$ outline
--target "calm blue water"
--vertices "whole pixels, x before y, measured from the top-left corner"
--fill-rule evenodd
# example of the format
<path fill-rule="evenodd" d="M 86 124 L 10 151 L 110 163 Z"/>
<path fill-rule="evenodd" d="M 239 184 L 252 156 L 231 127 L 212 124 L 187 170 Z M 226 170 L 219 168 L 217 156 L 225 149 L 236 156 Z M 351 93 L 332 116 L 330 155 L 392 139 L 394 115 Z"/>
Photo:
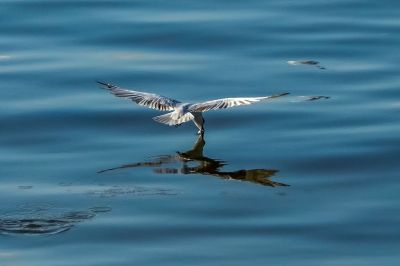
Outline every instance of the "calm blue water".
<path fill-rule="evenodd" d="M 400 257 L 400 182 L 399 178 L 400 136 L 400 81 L 399 68 L 400 26 L 398 1 L 367 1 L 353 0 L 259 1 L 19 1 L 3 0 L 0 4 L 0 265 L 175 265 L 398 265 Z M 156 123 L 150 119 L 160 113 L 115 97 L 97 87 L 96 80 L 112 82 L 124 87 L 159 93 L 183 101 L 200 101 L 225 97 L 267 95 L 290 91 L 290 96 L 261 104 L 205 113 L 206 129 L 205 142 L 197 138 L 195 125 L 188 123 L 176 128 Z M 309 102 L 305 96 L 321 96 L 331 97 Z M 316 65 L 293 62 L 306 60 L 319 61 Z M 186 161 L 175 151 L 186 152 Z"/>

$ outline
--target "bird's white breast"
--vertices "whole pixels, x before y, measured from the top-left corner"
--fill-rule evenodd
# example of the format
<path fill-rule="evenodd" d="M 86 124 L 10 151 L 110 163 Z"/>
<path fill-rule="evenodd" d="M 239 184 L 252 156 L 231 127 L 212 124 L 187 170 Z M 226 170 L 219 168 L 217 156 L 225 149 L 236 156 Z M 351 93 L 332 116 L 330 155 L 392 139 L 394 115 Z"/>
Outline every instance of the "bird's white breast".
<path fill-rule="evenodd" d="M 176 120 L 180 118 L 185 115 L 188 111 L 188 109 L 191 104 L 187 103 L 184 103 L 179 105 L 174 109 L 176 110 L 172 113 L 172 117 L 175 121 Z"/>

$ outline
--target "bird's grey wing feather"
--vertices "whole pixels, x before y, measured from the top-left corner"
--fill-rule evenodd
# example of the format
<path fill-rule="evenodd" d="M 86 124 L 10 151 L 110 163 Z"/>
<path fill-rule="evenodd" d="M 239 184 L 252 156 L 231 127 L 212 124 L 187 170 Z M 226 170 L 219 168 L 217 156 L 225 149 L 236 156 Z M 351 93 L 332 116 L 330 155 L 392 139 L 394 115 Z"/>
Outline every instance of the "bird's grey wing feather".
<path fill-rule="evenodd" d="M 223 109 L 242 105 L 247 105 L 258 102 L 262 100 L 271 99 L 287 95 L 290 93 L 284 93 L 276 95 L 261 97 L 247 97 L 231 98 L 227 98 L 208 101 L 201 103 L 192 104 L 188 109 L 188 111 L 193 112 L 203 112 L 211 110 Z"/>
<path fill-rule="evenodd" d="M 99 84 L 105 89 L 109 90 L 113 94 L 118 97 L 122 97 L 127 98 L 137 103 L 137 104 L 161 111 L 173 111 L 176 105 L 180 103 L 179 101 L 172 99 L 159 95 L 151 93 L 142 92 L 124 89 L 117 86 L 111 84 L 98 81 Z"/>

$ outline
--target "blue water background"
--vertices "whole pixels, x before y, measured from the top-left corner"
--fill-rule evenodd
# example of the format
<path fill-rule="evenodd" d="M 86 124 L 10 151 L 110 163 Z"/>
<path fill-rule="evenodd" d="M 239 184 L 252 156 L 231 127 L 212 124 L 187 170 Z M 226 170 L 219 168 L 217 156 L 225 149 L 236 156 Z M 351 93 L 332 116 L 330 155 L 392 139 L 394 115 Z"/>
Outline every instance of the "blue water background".
<path fill-rule="evenodd" d="M 330 265 L 398 265 L 400 258 L 400 163 L 400 74 L 400 1 L 347 0 L 263 1 L 20 1 L 2 0 L 0 7 L 0 265 L 83 265 Z M 191 122 L 176 128 L 156 123 L 150 119 L 160 113 L 114 97 L 96 85 L 95 80 L 104 80 L 128 88 L 158 93 L 183 101 L 202 101 L 216 98 L 269 95 L 289 91 L 290 96 L 261 104 L 205 113 L 206 125 L 204 156 L 222 164 L 217 174 L 204 171 L 187 171 L 196 168 L 197 161 L 182 162 L 176 159 L 176 151 L 189 151 L 197 140 L 196 129 Z M 266 183 L 235 179 L 226 174 L 251 169 L 269 170 L 270 176 L 261 179 Z M 318 60 L 318 65 L 287 63 L 296 60 Z M 98 173 L 102 170 L 135 163 L 142 165 Z M 330 96 L 330 98 L 307 102 L 304 96 Z M 161 158 L 169 158 L 171 162 L 155 165 Z"/>

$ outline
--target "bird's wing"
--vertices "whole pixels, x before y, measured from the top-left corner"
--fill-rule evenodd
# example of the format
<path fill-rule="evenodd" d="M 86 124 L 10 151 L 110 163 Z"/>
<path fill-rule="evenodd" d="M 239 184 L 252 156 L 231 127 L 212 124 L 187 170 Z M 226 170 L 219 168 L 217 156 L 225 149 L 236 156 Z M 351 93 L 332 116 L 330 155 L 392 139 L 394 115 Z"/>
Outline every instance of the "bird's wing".
<path fill-rule="evenodd" d="M 151 93 L 142 92 L 123 89 L 117 86 L 110 84 L 97 81 L 105 89 L 109 90 L 113 94 L 118 97 L 122 97 L 127 98 L 137 103 L 137 104 L 161 111 L 173 111 L 175 106 L 180 103 L 179 101 L 172 99 L 159 95 Z"/>
<path fill-rule="evenodd" d="M 287 95 L 290 93 L 284 93 L 276 95 L 261 97 L 249 97 L 231 98 L 227 98 L 208 101 L 201 103 L 192 104 L 188 109 L 188 111 L 193 112 L 203 112 L 211 110 L 223 109 L 242 105 L 247 105 L 258 102 L 262 100 L 271 99 Z"/>

